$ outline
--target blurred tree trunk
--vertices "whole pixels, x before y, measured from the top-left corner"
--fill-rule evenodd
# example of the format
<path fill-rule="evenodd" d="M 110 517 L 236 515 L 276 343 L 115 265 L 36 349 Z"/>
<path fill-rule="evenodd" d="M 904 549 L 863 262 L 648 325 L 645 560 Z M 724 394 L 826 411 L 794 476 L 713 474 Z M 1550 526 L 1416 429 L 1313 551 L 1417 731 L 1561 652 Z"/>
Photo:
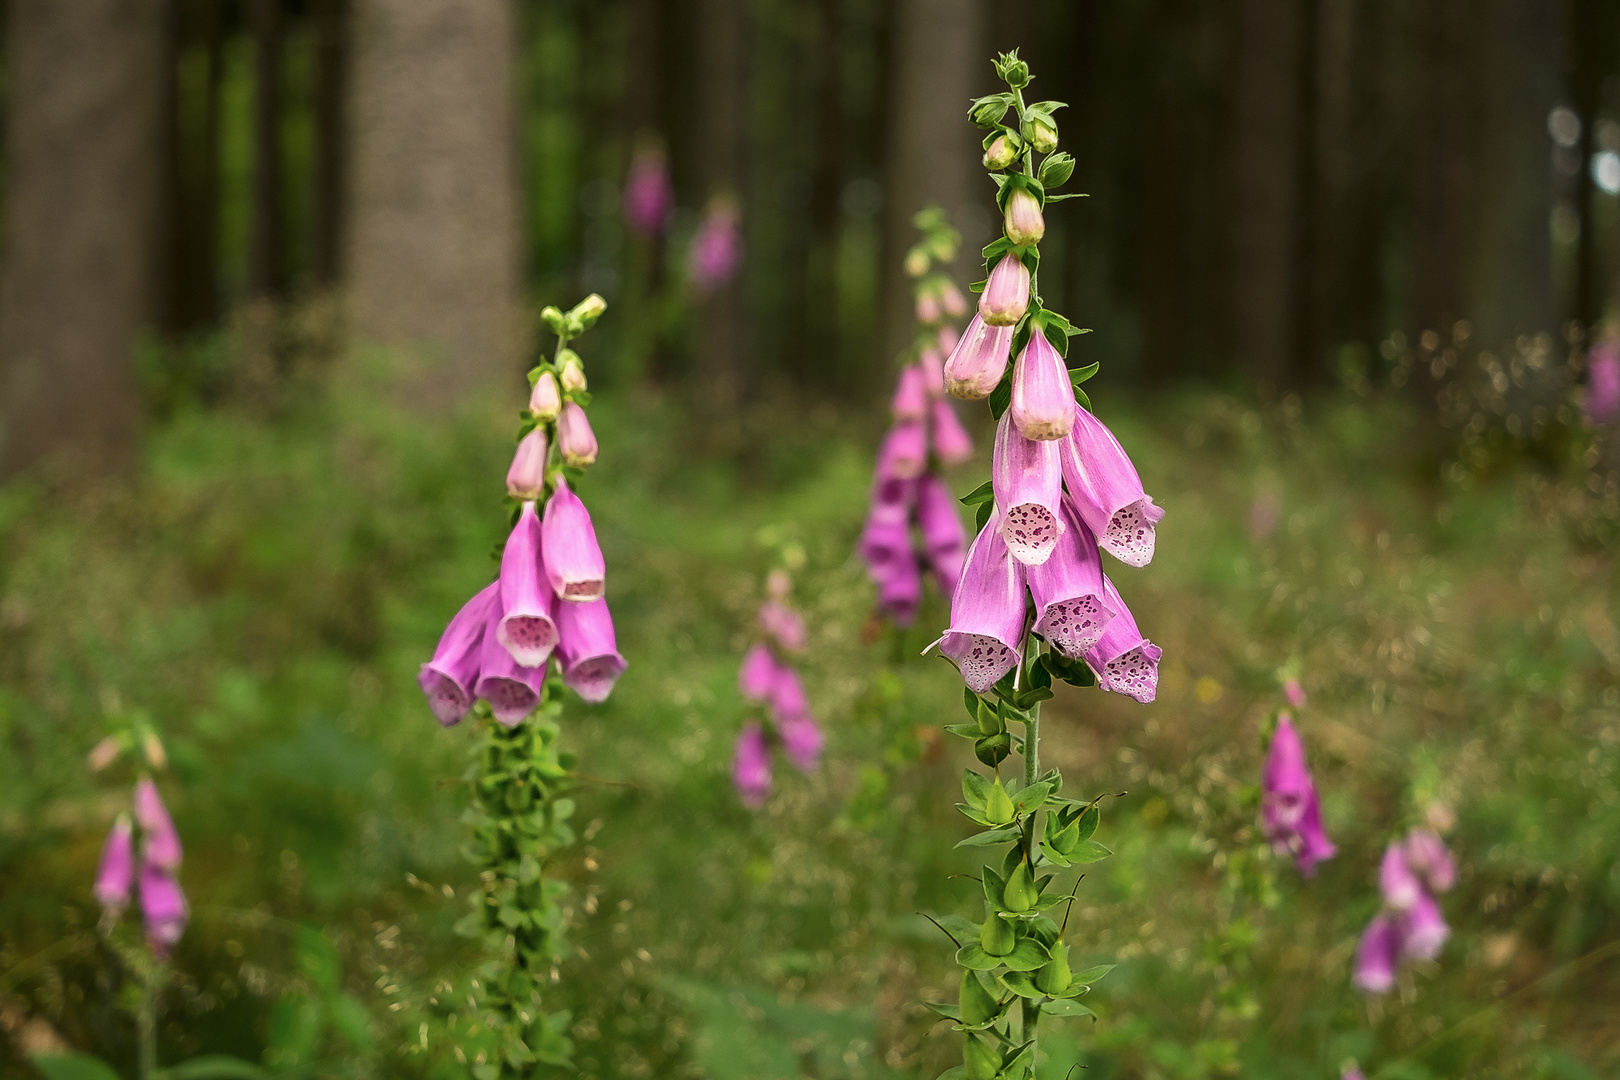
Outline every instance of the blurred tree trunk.
<path fill-rule="evenodd" d="M 135 441 L 140 408 L 132 354 L 138 332 L 156 315 L 161 286 L 161 182 L 163 174 L 166 32 L 163 0 L 10 0 L 6 33 L 6 190 L 4 204 L 4 254 L 0 264 L 0 473 L 9 473 L 55 453 L 74 457 L 79 468 L 127 464 Z"/>
<path fill-rule="evenodd" d="M 697 136 L 705 199 L 723 195 L 739 196 L 743 189 L 744 101 L 744 50 L 746 8 L 741 0 L 697 0 L 700 119 Z M 746 393 L 749 376 L 744 364 L 745 348 L 744 296 L 748 270 L 746 253 L 743 271 L 702 301 L 698 319 L 696 372 L 714 401 L 721 404 L 735 401 Z M 764 207 L 742 207 L 743 235 L 750 234 L 749 215 L 764 211 Z"/>
<path fill-rule="evenodd" d="M 1425 14 L 1423 80 L 1419 88 L 1423 109 L 1417 141 L 1414 254 L 1414 327 L 1417 331 L 1445 329 L 1470 310 L 1470 279 L 1476 256 L 1480 127 L 1476 88 L 1479 69 L 1476 54 L 1480 24 L 1471 0 L 1429 0 Z M 1534 164 L 1545 169 L 1544 154 Z"/>
<path fill-rule="evenodd" d="M 344 260 L 348 275 L 351 333 L 354 344 L 394 346 L 407 366 L 398 379 L 407 399 L 426 409 L 448 409 L 490 384 L 517 386 L 524 349 L 514 82 L 515 18 L 511 0 L 356 0 L 354 7 L 348 222 Z"/>
<path fill-rule="evenodd" d="M 1288 0 L 1242 0 L 1237 9 L 1237 50 L 1230 250 L 1232 342 L 1237 359 L 1266 392 L 1278 390 L 1295 382 L 1301 267 L 1302 186 L 1299 166 L 1302 135 L 1301 64 L 1306 24 L 1301 6 Z"/>
<path fill-rule="evenodd" d="M 254 50 L 253 155 L 251 222 L 249 245 L 248 293 L 251 298 L 272 298 L 281 296 L 285 289 L 283 209 L 283 159 L 281 137 L 281 118 L 283 101 L 281 0 L 251 0 L 248 14 Z"/>
<path fill-rule="evenodd" d="M 815 31 L 810 46 L 810 100 L 814 102 L 813 133 L 814 150 L 810 178 L 804 296 L 796 308 L 798 329 L 790 354 L 791 369 L 796 379 L 807 384 L 818 381 L 818 371 L 828 370 L 844 383 L 844 366 L 839 363 L 837 257 L 844 161 L 843 70 L 842 24 L 839 0 L 813 0 L 806 6 Z"/>
<path fill-rule="evenodd" d="M 223 37 L 220 6 L 212 0 L 180 0 L 172 10 L 170 36 L 172 52 L 168 59 L 169 169 L 166 212 L 169 243 L 163 329 L 170 334 L 183 333 L 209 325 L 219 314 L 218 257 L 220 91 L 223 66 Z"/>
<path fill-rule="evenodd" d="M 1582 123 L 1579 147 L 1580 166 L 1575 177 L 1579 228 L 1573 317 L 1589 332 L 1603 316 L 1608 287 L 1606 270 L 1599 258 L 1593 207 L 1595 188 L 1590 166 L 1598 147 L 1594 139 L 1596 122 L 1604 106 L 1604 81 L 1613 74 L 1620 51 L 1620 7 L 1611 0 L 1573 0 L 1571 33 L 1572 57 L 1570 86 L 1574 105 Z"/>
<path fill-rule="evenodd" d="M 347 0 L 315 0 L 314 13 L 316 24 L 316 77 L 314 103 L 315 145 L 313 198 L 314 274 L 316 285 L 329 288 L 337 283 L 341 272 L 341 247 L 343 228 L 344 150 L 347 133 L 344 114 L 348 57 Z"/>
<path fill-rule="evenodd" d="M 996 90 L 991 58 L 983 44 L 980 4 L 973 0 L 896 0 L 889 91 L 890 110 L 881 265 L 880 351 L 872 360 L 887 382 L 887 361 L 910 343 L 915 322 L 911 282 L 899 264 L 917 237 L 911 218 L 926 205 L 939 204 L 964 236 L 963 252 L 954 267 L 966 283 L 982 278 L 979 249 L 989 241 L 994 219 L 993 186 L 980 179 L 981 134 L 966 116 L 970 99 Z"/>

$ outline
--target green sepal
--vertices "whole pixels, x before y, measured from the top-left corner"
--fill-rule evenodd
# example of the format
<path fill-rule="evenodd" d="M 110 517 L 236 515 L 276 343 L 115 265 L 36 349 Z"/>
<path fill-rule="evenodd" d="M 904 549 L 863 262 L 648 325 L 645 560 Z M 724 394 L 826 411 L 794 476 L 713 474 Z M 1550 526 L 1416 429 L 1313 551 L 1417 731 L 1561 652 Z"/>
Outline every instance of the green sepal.
<path fill-rule="evenodd" d="M 547 305 L 540 311 L 540 317 L 545 326 L 555 335 L 560 335 L 565 327 L 565 315 L 555 306 Z"/>
<path fill-rule="evenodd" d="M 1052 115 L 1059 109 L 1067 107 L 1067 103 L 1051 100 L 1025 105 L 1023 116 L 1027 119 L 1039 119 L 1051 122 Z"/>
<path fill-rule="evenodd" d="M 925 1007 L 945 1018 L 961 1022 L 961 1017 L 960 1009 L 958 1005 L 947 1003 L 924 1001 Z"/>
<path fill-rule="evenodd" d="M 1064 151 L 1050 154 L 1042 163 L 1039 170 L 1039 179 L 1046 188 L 1058 187 L 1070 180 L 1075 168 L 1075 159 Z"/>
<path fill-rule="evenodd" d="M 994 498 L 992 481 L 986 481 L 967 495 L 961 498 L 959 502 L 964 505 L 971 506 L 989 501 Z M 971 689 L 966 691 L 968 695 L 972 693 Z"/>
<path fill-rule="evenodd" d="M 957 843 L 954 848 L 986 846 L 1007 842 L 1017 839 L 1020 834 L 1020 829 L 1015 826 L 1007 826 L 970 835 Z"/>
<path fill-rule="evenodd" d="M 1020 813 L 1026 813 L 1043 805 L 1051 791 L 1051 786 L 1049 782 L 1041 781 L 1018 790 L 1014 803 Z"/>
<path fill-rule="evenodd" d="M 986 980 L 973 970 L 963 972 L 959 986 L 960 1019 L 963 1024 L 987 1026 L 1000 1018 L 1003 1010 L 999 996 L 986 984 Z"/>
<path fill-rule="evenodd" d="M 1013 951 L 1017 942 L 1016 928 L 992 910 L 980 926 L 978 943 L 987 955 L 994 957 L 1004 957 Z"/>
<path fill-rule="evenodd" d="M 975 742 L 975 756 L 988 767 L 995 768 L 1010 755 L 1012 748 L 1012 739 L 1008 732 L 1002 731 L 994 734 L 982 736 Z"/>
<path fill-rule="evenodd" d="M 965 1037 L 963 1070 L 966 1080 L 994 1080 L 1001 1072 L 1001 1060 L 993 1045 L 977 1035 L 970 1034 Z"/>
<path fill-rule="evenodd" d="M 1003 893 L 1003 905 L 1006 910 L 1017 913 L 1030 911 L 1040 901 L 1040 893 L 1035 883 L 1027 860 L 1021 860 L 1008 876 Z"/>
<path fill-rule="evenodd" d="M 999 980 L 1017 996 L 1026 998 L 1035 999 L 1043 998 L 1045 994 L 1035 986 L 1031 977 L 1027 972 L 1019 971 L 1010 971 L 1002 973 Z"/>
<path fill-rule="evenodd" d="M 982 531 L 989 518 L 994 510 L 994 503 L 992 502 L 980 505 L 976 513 L 975 520 L 975 531 Z"/>
<path fill-rule="evenodd" d="M 1002 964 L 1014 971 L 1035 971 L 1049 962 L 1050 958 L 1048 950 L 1032 937 L 1024 937 L 1019 939 L 1014 951 L 999 959 Z"/>
<path fill-rule="evenodd" d="M 1094 362 L 1083 367 L 1069 369 L 1068 373 L 1072 385 L 1076 388 L 1096 375 L 1100 368 L 1100 363 Z"/>
<path fill-rule="evenodd" d="M 992 782 L 982 775 L 970 769 L 964 769 L 962 779 L 962 789 L 965 800 L 971 805 L 981 810 L 986 807 L 992 791 Z"/>
<path fill-rule="evenodd" d="M 977 724 L 954 724 L 942 726 L 944 731 L 955 736 L 976 740 L 982 733 Z"/>
<path fill-rule="evenodd" d="M 1016 98 L 1011 92 L 1000 92 L 975 99 L 970 105 L 968 116 L 977 127 L 990 128 L 1000 124 L 1007 111 L 1015 107 Z"/>
<path fill-rule="evenodd" d="M 1011 388 L 1011 382 L 1010 375 L 1013 365 L 1009 364 L 1007 372 L 988 397 L 988 403 L 994 418 L 998 421 L 1010 406 Z M 1017 355 L 1016 348 L 1011 355 Z"/>
<path fill-rule="evenodd" d="M 1114 969 L 1116 965 L 1108 964 L 1095 966 L 1073 975 L 1074 981 L 1088 986 L 1100 980 Z"/>
<path fill-rule="evenodd" d="M 1079 845 L 1068 857 L 1070 863 L 1074 865 L 1084 865 L 1102 860 L 1114 854 L 1111 850 L 1094 840 L 1088 839 Z"/>
<path fill-rule="evenodd" d="M 967 804 L 957 803 L 956 807 L 963 815 L 975 823 L 988 828 L 995 827 L 997 823 L 992 822 L 979 810 Z"/>
<path fill-rule="evenodd" d="M 1051 195 L 1047 195 L 1047 202 L 1063 201 L 1069 199 L 1089 197 L 1089 193 L 1081 192 L 1066 193 Z"/>
<path fill-rule="evenodd" d="M 970 970 L 978 970 L 991 971 L 1001 965 L 1001 959 L 991 956 L 976 942 L 972 942 L 958 949 L 955 958 L 956 964 Z"/>
<path fill-rule="evenodd" d="M 1060 1017 L 1096 1017 L 1095 1011 L 1067 996 L 1043 1002 L 1040 1007 L 1041 1012 L 1045 1014 Z"/>
<path fill-rule="evenodd" d="M 944 932 L 959 943 L 972 940 L 977 936 L 980 930 L 980 924 L 974 921 L 958 915 L 929 916 Z"/>

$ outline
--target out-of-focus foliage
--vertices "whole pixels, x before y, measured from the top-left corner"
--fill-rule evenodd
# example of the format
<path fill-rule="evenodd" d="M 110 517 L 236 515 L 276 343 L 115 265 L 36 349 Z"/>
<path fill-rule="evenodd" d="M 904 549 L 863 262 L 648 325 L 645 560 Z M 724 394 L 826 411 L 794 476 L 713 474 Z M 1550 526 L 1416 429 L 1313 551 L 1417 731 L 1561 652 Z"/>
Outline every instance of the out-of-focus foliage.
<path fill-rule="evenodd" d="M 1158 702 L 1148 707 L 1066 687 L 1045 707 L 1045 752 L 1079 798 L 1128 788 L 1109 808 L 1111 859 L 1089 871 L 1070 925 L 1075 965 L 1120 964 L 1091 997 L 1103 1019 L 1066 1021 L 1043 1039 L 1043 1078 L 1084 1061 L 1091 1076 L 1201 1077 L 1230 1055 L 1246 1077 L 1332 1077 L 1350 1056 L 1372 1077 L 1583 1077 L 1615 1069 L 1615 949 L 1620 937 L 1620 644 L 1610 505 L 1586 486 L 1584 433 L 1570 425 L 1564 451 L 1510 468 L 1415 464 L 1414 414 L 1400 397 L 1367 386 L 1260 408 L 1217 394 L 1140 409 L 1101 385 L 1094 392 L 1167 513 L 1152 575 L 1115 575 L 1144 628 L 1166 650 Z M 13 1051 L 47 1030 L 130 1071 L 132 1049 L 109 956 L 98 950 L 89 884 L 115 803 L 83 764 L 113 701 L 149 712 L 171 752 L 171 807 L 188 850 L 182 881 L 194 905 L 160 1030 L 163 1061 L 220 1052 L 321 1076 L 462 1074 L 420 1019 L 480 958 L 452 929 L 473 883 L 459 853 L 471 730 L 439 730 L 413 678 L 447 617 L 491 574 L 510 409 L 494 407 L 439 426 L 393 414 L 344 386 L 262 407 L 175 405 L 132 480 L 73 497 L 20 484 L 0 489 L 0 1025 Z M 586 481 L 629 671 L 604 707 L 566 706 L 562 744 L 579 754 L 578 846 L 558 867 L 575 885 L 574 954 L 558 972 L 581 1076 L 880 1077 L 938 1073 L 958 1047 L 917 1002 L 950 998 L 953 948 L 916 910 L 978 914 L 973 857 L 950 849 L 971 827 L 953 811 L 965 750 L 923 740 L 881 800 L 849 801 L 893 734 L 872 719 L 903 699 L 906 725 L 956 721 L 961 687 L 944 663 L 919 658 L 883 675 L 889 648 L 860 640 L 871 597 L 854 552 L 876 424 L 787 403 L 721 416 L 645 391 L 597 398 L 602 457 Z M 1205 944 L 1221 916 L 1225 854 L 1252 840 L 1245 790 L 1259 778 L 1259 722 L 1276 701 L 1275 669 L 1297 655 L 1311 702 L 1301 724 L 1338 854 L 1309 883 L 1276 866 L 1277 905 L 1251 909 L 1245 1016 L 1221 1008 L 1231 991 Z M 827 768 L 814 777 L 786 776 L 761 814 L 738 807 L 726 776 L 740 703 L 733 682 L 771 550 L 755 540 L 764 527 L 805 547 L 797 588 L 812 634 L 802 674 L 831 736 Z M 1443 901 L 1455 937 L 1387 999 L 1368 1004 L 1348 986 L 1354 939 L 1377 905 L 1376 857 L 1407 819 L 1413 772 L 1426 761 L 1455 814 L 1460 883 Z M 944 619 L 939 605 L 922 611 L 905 653 L 914 657 Z"/>

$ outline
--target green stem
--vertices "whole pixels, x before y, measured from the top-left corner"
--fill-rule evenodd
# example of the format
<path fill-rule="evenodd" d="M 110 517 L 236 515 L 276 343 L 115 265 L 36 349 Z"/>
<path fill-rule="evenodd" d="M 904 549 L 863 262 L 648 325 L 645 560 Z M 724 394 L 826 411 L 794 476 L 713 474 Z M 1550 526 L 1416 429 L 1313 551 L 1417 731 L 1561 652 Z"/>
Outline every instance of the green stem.
<path fill-rule="evenodd" d="M 137 1011 L 138 1073 L 140 1080 L 149 1080 L 157 1071 L 157 977 L 150 971 L 141 974 L 141 994 Z"/>

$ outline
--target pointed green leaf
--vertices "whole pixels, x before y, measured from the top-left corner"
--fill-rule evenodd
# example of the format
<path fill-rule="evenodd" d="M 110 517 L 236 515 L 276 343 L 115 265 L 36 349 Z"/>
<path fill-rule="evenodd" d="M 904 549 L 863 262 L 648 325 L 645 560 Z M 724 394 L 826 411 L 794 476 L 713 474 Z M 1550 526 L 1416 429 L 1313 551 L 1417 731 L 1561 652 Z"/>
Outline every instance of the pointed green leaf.
<path fill-rule="evenodd" d="M 1108 964 L 1095 966 L 1075 974 L 1074 981 L 1089 985 L 1100 980 L 1114 969 L 1116 965 Z"/>
<path fill-rule="evenodd" d="M 962 788 L 964 797 L 969 804 L 981 810 L 985 809 L 991 796 L 992 785 L 991 781 L 982 775 L 971 769 L 964 769 L 962 780 Z"/>
<path fill-rule="evenodd" d="M 971 506 L 993 500 L 994 496 L 991 481 L 986 481 L 973 491 L 959 500 L 961 504 Z M 971 689 L 967 691 L 968 695 L 972 693 Z"/>
<path fill-rule="evenodd" d="M 1014 971 L 1033 971 L 1042 967 L 1050 960 L 1048 950 L 1032 937 L 1025 937 L 1020 939 L 1012 952 L 998 961 Z"/>
<path fill-rule="evenodd" d="M 1036 988 L 1030 975 L 1022 971 L 1008 971 L 1001 975 L 1000 980 L 1007 988 L 1020 997 L 1035 999 L 1041 998 L 1045 996 L 1043 992 Z"/>
<path fill-rule="evenodd" d="M 1063 1017 L 1083 1017 L 1088 1016 L 1095 1017 L 1095 1013 L 1084 1005 L 1070 998 L 1059 998 L 1042 1003 L 1041 1008 L 1042 1013 L 1049 1015 Z"/>
<path fill-rule="evenodd" d="M 1002 961 L 987 954 L 978 942 L 971 942 L 958 950 L 955 960 L 959 966 L 972 970 L 981 970 L 990 971 L 1001 965 Z"/>
<path fill-rule="evenodd" d="M 1019 837 L 1019 828 L 1010 826 L 995 829 L 970 835 L 957 843 L 954 848 L 987 846 L 1012 841 Z"/>
<path fill-rule="evenodd" d="M 1069 856 L 1070 862 L 1077 865 L 1083 865 L 1104 859 L 1114 854 L 1111 850 L 1094 840 L 1088 839 L 1078 846 Z"/>

